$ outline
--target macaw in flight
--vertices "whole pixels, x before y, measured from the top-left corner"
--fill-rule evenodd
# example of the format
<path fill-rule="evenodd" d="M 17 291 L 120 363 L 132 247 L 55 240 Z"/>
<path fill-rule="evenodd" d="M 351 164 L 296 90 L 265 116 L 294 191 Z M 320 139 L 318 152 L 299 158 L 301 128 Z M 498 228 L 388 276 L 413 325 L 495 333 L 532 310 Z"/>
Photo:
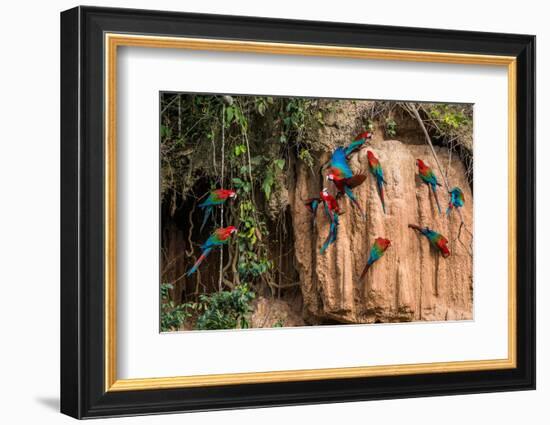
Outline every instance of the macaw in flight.
<path fill-rule="evenodd" d="M 362 174 L 353 175 L 353 174 L 346 160 L 345 148 L 339 147 L 332 153 L 331 166 L 328 176 L 327 174 L 327 180 L 332 181 L 338 190 L 338 196 L 345 193 L 349 197 L 353 204 L 360 212 L 363 217 L 366 218 L 366 216 L 363 212 L 356 197 L 353 192 L 352 189 L 358 186 L 364 182 L 366 178 L 366 176 Z"/>
<path fill-rule="evenodd" d="M 432 169 L 420 159 L 417 159 L 416 162 L 419 171 L 419 175 L 423 182 L 430 186 L 433 192 L 435 198 L 439 213 L 441 214 L 441 209 L 439 201 L 437 195 L 436 190 L 437 186 L 441 186 L 436 177 Z"/>
<path fill-rule="evenodd" d="M 435 248 L 439 250 L 444 259 L 451 255 L 450 251 L 447 245 L 449 241 L 443 236 L 439 233 L 427 227 L 420 228 L 422 227 L 413 224 L 409 224 L 408 227 L 412 229 L 416 230 L 426 237 Z"/>
<path fill-rule="evenodd" d="M 237 193 L 233 190 L 227 189 L 217 189 L 210 192 L 209 195 L 205 201 L 198 205 L 204 212 L 204 216 L 200 231 L 202 231 L 205 225 L 215 206 L 223 205 L 228 199 L 234 199 L 237 197 Z"/>
<path fill-rule="evenodd" d="M 367 155 L 369 166 L 371 173 L 376 179 L 379 194 L 381 201 L 382 207 L 384 214 L 386 213 L 384 197 L 384 189 L 383 187 L 386 183 L 384 176 L 383 170 L 378 159 L 372 151 L 368 150 Z"/>
<path fill-rule="evenodd" d="M 379 237 L 375 241 L 371 249 L 369 257 L 366 265 L 360 277 L 360 280 L 364 278 L 372 264 L 381 258 L 387 249 L 391 244 L 391 240 Z"/>
<path fill-rule="evenodd" d="M 219 228 L 214 231 L 207 240 L 201 247 L 202 252 L 200 256 L 190 270 L 186 274 L 186 276 L 189 276 L 197 271 L 198 268 L 211 251 L 215 247 L 226 245 L 229 241 L 231 236 L 237 232 L 237 228 L 234 226 L 229 226 L 224 228 Z"/>

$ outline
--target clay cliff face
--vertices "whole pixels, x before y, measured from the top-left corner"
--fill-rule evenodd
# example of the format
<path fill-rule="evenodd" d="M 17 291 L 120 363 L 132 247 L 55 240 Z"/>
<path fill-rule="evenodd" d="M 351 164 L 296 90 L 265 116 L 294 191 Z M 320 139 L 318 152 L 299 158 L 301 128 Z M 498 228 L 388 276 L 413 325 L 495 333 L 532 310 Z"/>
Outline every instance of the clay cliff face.
<path fill-rule="evenodd" d="M 306 321 L 314 324 L 334 321 L 346 323 L 362 323 L 441 320 L 461 320 L 473 318 L 473 266 L 472 239 L 473 227 L 472 192 L 466 179 L 464 166 L 456 156 L 449 161 L 448 151 L 435 148 L 451 186 L 458 186 L 464 191 L 466 206 L 461 210 L 464 221 L 462 228 L 460 215 L 454 210 L 449 217 L 444 213 L 449 199 L 445 186 L 438 188 L 438 196 L 443 211 L 440 215 L 431 190 L 419 179 L 415 159 L 420 158 L 430 165 L 443 184 L 443 179 L 437 168 L 429 147 L 412 141 L 385 140 L 378 131 L 370 146 L 381 162 L 387 183 L 385 188 L 386 214 L 384 215 L 374 179 L 368 171 L 367 148 L 352 157 L 350 164 L 355 173 L 361 172 L 367 175 L 367 180 L 354 190 L 367 216 L 366 222 L 347 199 L 341 198 L 340 205 L 345 212 L 341 215 L 337 240 L 322 256 L 318 251 L 328 235 L 329 223 L 321 207 L 318 212 L 316 226 L 312 227 L 312 218 L 302 201 L 317 194 L 321 188 L 320 177 L 303 164 L 296 164 L 295 187 L 289 199 L 294 229 L 296 264 L 300 277 L 303 300 L 303 315 Z M 449 241 L 451 256 L 445 259 L 431 247 L 427 239 L 407 227 L 409 223 L 428 226 L 444 235 Z M 389 238 L 392 244 L 383 257 L 372 266 L 363 280 L 359 278 L 368 258 L 370 248 L 377 237 Z M 333 127 L 326 135 L 325 145 L 335 145 L 350 139 L 351 133 L 337 138 Z M 333 184 L 325 179 L 325 170 L 322 184 L 335 194 Z"/>

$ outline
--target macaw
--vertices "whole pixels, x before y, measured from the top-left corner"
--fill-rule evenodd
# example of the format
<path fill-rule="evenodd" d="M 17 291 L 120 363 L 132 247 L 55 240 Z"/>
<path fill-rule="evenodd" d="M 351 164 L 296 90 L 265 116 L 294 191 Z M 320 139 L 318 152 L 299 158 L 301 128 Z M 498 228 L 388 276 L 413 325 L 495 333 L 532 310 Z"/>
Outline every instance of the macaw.
<path fill-rule="evenodd" d="M 339 146 L 332 154 L 330 171 L 326 179 L 332 181 L 336 187 L 339 195 L 345 193 L 350 199 L 364 217 L 366 218 L 352 190 L 354 188 L 358 186 L 364 182 L 367 176 L 360 174 L 354 176 L 347 162 L 346 158 L 345 149 Z"/>
<path fill-rule="evenodd" d="M 449 215 L 452 209 L 455 208 L 463 207 L 464 205 L 464 195 L 462 191 L 459 187 L 455 187 L 449 192 L 450 196 L 450 199 L 448 207 L 446 211 L 447 215 Z"/>
<path fill-rule="evenodd" d="M 364 148 L 367 142 L 371 140 L 373 135 L 371 131 L 366 131 L 356 136 L 352 143 L 349 144 L 345 149 L 346 159 L 350 157 L 352 153 L 357 152 Z"/>
<path fill-rule="evenodd" d="M 337 231 L 339 223 L 339 216 L 341 212 L 338 202 L 332 195 L 330 195 L 327 189 L 324 187 L 320 194 L 321 200 L 323 201 L 325 212 L 330 221 L 330 225 L 329 234 L 323 245 L 320 250 L 321 255 L 325 252 L 329 245 L 336 241 L 337 235 Z"/>
<path fill-rule="evenodd" d="M 234 226 L 229 226 L 224 228 L 219 228 L 214 231 L 207 240 L 201 247 L 202 252 L 200 256 L 190 270 L 186 274 L 186 276 L 189 276 L 195 272 L 203 261 L 206 258 L 213 248 L 220 246 L 220 247 L 228 243 L 230 239 L 231 235 L 237 232 L 237 228 Z"/>
<path fill-rule="evenodd" d="M 421 159 L 415 160 L 419 170 L 419 175 L 423 182 L 430 186 L 433 192 L 435 198 L 439 213 L 441 214 L 441 210 L 436 191 L 437 186 L 442 186 L 438 182 L 436 177 L 434 173 L 430 167 L 424 163 Z"/>
<path fill-rule="evenodd" d="M 381 201 L 384 214 L 386 213 L 385 207 L 384 194 L 384 190 L 383 185 L 386 184 L 384 177 L 383 171 L 379 161 L 372 151 L 368 150 L 367 153 L 368 161 L 370 170 L 372 174 L 376 179 L 378 189 Z"/>
<path fill-rule="evenodd" d="M 334 212 L 340 215 L 342 212 L 339 206 L 337 199 L 331 195 L 329 193 L 327 188 L 323 188 L 323 189 L 320 193 L 320 198 L 323 202 L 325 206 L 325 211 L 330 219 L 332 214 Z"/>
<path fill-rule="evenodd" d="M 391 241 L 387 239 L 379 237 L 375 241 L 371 249 L 369 257 L 366 265 L 360 277 L 361 279 L 365 276 L 367 272 L 374 262 L 378 261 L 382 257 L 384 253 L 391 244 Z"/>
<path fill-rule="evenodd" d="M 213 210 L 214 206 L 222 205 L 229 199 L 234 199 L 237 197 L 237 193 L 235 191 L 227 189 L 217 189 L 210 192 L 206 200 L 199 204 L 199 207 L 204 210 L 204 216 L 200 231 L 202 231 L 207 221 Z"/>
<path fill-rule="evenodd" d="M 408 227 L 412 229 L 416 230 L 428 238 L 428 239 L 433 246 L 440 251 L 444 259 L 451 255 L 449 248 L 447 247 L 448 241 L 446 238 L 439 233 L 427 227 L 421 228 L 419 225 L 409 224 Z"/>

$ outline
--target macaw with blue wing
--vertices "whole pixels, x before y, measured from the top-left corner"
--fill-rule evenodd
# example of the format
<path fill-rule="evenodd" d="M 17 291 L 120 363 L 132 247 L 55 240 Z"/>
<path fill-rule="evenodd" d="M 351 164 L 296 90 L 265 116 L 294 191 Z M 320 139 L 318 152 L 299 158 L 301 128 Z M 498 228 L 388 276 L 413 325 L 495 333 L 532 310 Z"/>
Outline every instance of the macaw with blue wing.
<path fill-rule="evenodd" d="M 330 225 L 329 234 L 327 238 L 320 249 L 320 253 L 323 254 L 330 245 L 336 241 L 339 222 L 339 216 L 341 212 L 337 199 L 330 195 L 327 189 L 324 187 L 320 194 L 321 200 L 323 201 L 324 207 L 325 212 L 330 221 Z"/>
<path fill-rule="evenodd" d="M 383 170 L 380 163 L 378 159 L 372 151 L 368 150 L 367 154 L 369 166 L 371 173 L 376 179 L 378 189 L 384 214 L 386 213 L 384 197 L 384 188 L 383 186 L 387 183 L 384 179 L 384 175 Z"/>
<path fill-rule="evenodd" d="M 444 236 L 428 227 L 421 227 L 417 225 L 413 224 L 409 224 L 408 227 L 417 231 L 428 239 L 432 246 L 436 248 L 441 254 L 445 258 L 449 257 L 451 254 L 450 250 L 447 245 L 448 241 Z"/>
<path fill-rule="evenodd" d="M 462 191 L 459 187 L 455 187 L 448 193 L 450 194 L 450 198 L 448 207 L 446 211 L 447 215 L 449 215 L 452 209 L 455 208 L 457 209 L 464 206 L 464 195 Z"/>
<path fill-rule="evenodd" d="M 219 228 L 214 231 L 207 240 L 201 247 L 202 252 L 200 256 L 190 270 L 186 274 L 186 276 L 190 276 L 191 274 L 195 273 L 200 265 L 209 254 L 213 248 L 225 245 L 229 242 L 231 235 L 237 232 L 237 228 L 234 226 L 230 226 L 223 228 Z"/>
<path fill-rule="evenodd" d="M 214 207 L 224 204 L 228 199 L 235 199 L 237 195 L 235 191 L 228 189 L 217 189 L 210 192 L 209 195 L 205 201 L 198 205 L 204 212 L 204 216 L 202 224 L 200 230 L 202 231 L 209 217 L 212 213 Z"/>
<path fill-rule="evenodd" d="M 330 171 L 326 179 L 332 181 L 338 190 L 338 195 L 344 194 L 348 196 L 356 208 L 360 211 L 361 215 L 366 218 L 352 189 L 358 186 L 364 182 L 366 178 L 366 176 L 362 174 L 353 175 L 353 173 L 347 162 L 345 149 L 339 146 L 332 154 Z"/>
<path fill-rule="evenodd" d="M 365 147 L 367 142 L 371 140 L 373 135 L 371 131 L 366 131 L 354 137 L 356 138 L 345 148 L 346 159 L 350 157 L 352 153 L 358 152 Z"/>
<path fill-rule="evenodd" d="M 441 215 L 441 209 L 436 190 L 438 186 L 442 186 L 438 181 L 436 176 L 432 169 L 420 159 L 417 159 L 416 162 L 421 180 L 428 185 L 432 189 L 437 206 L 439 212 Z"/>
<path fill-rule="evenodd" d="M 359 279 L 363 279 L 372 265 L 374 263 L 380 259 L 391 244 L 391 240 L 379 237 L 375 241 L 371 249 L 367 263 Z"/>

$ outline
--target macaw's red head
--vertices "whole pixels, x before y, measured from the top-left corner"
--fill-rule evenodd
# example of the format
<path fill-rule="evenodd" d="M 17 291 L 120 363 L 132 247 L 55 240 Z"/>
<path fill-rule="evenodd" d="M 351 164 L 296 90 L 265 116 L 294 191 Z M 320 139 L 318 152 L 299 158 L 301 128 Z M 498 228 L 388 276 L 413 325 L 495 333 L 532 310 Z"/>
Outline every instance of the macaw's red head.
<path fill-rule="evenodd" d="M 368 150 L 367 152 L 367 156 L 369 160 L 371 160 L 376 159 L 376 157 L 372 151 Z"/>
<path fill-rule="evenodd" d="M 388 239 L 382 238 L 378 238 L 377 237 L 376 242 L 382 249 L 384 251 L 389 247 L 391 246 L 391 241 Z"/>
<path fill-rule="evenodd" d="M 230 190 L 228 190 L 228 197 L 231 199 L 235 199 L 237 198 L 237 194 L 236 191 Z"/>
<path fill-rule="evenodd" d="M 451 254 L 449 249 L 446 244 L 442 245 L 441 244 L 440 248 L 443 258 L 446 258 L 450 256 Z"/>
<path fill-rule="evenodd" d="M 334 181 L 335 177 L 334 173 L 332 172 L 331 172 L 327 175 L 326 179 L 330 181 Z"/>
<path fill-rule="evenodd" d="M 323 188 L 321 192 L 321 197 L 325 197 L 329 196 L 329 193 L 327 188 Z"/>
<path fill-rule="evenodd" d="M 367 141 L 371 140 L 373 135 L 370 131 L 366 131 L 356 136 L 357 137 L 353 140 L 356 141 L 364 139 Z"/>
<path fill-rule="evenodd" d="M 416 165 L 421 169 L 425 168 L 427 167 L 425 163 L 420 159 L 417 159 L 416 161 Z"/>
<path fill-rule="evenodd" d="M 235 234 L 233 233 L 237 233 L 238 230 L 237 229 L 235 226 L 229 226 L 225 228 L 225 231 L 230 235 Z"/>

